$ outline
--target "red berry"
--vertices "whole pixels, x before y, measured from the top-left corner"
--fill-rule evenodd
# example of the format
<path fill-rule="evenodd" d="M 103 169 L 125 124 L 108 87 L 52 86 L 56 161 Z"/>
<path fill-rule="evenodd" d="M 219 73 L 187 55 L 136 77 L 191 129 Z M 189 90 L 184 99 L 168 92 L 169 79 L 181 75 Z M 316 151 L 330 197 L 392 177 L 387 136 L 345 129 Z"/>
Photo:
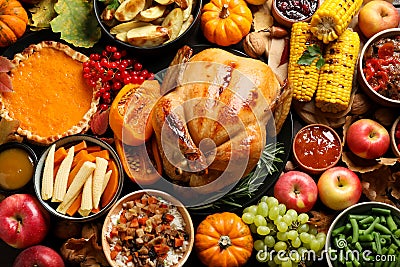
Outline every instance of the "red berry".
<path fill-rule="evenodd" d="M 102 56 L 104 57 L 108 57 L 109 53 L 108 52 L 104 50 L 103 52 L 102 50 Z"/>
<path fill-rule="evenodd" d="M 110 70 L 107 70 L 107 76 L 113 76 L 114 75 L 114 71 L 112 69 L 108 69 Z"/>
<path fill-rule="evenodd" d="M 122 50 L 121 53 L 121 57 L 125 57 L 127 54 L 126 50 Z"/>
<path fill-rule="evenodd" d="M 121 75 L 123 79 L 128 78 L 126 77 L 130 77 L 130 73 L 127 71 L 125 70 L 121 72 Z"/>
<path fill-rule="evenodd" d="M 100 91 L 97 91 L 96 93 L 96 97 L 101 97 L 102 93 L 101 95 Z"/>
<path fill-rule="evenodd" d="M 132 82 L 133 82 L 131 77 L 129 76 L 125 78 L 124 79 L 124 84 L 128 84 Z"/>
<path fill-rule="evenodd" d="M 115 90 L 120 90 L 122 88 L 122 84 L 121 83 L 117 81 L 118 82 L 114 82 L 113 86 L 112 84 L 112 89 Z"/>
<path fill-rule="evenodd" d="M 111 98 L 111 94 L 109 92 L 105 92 L 103 95 L 103 99 L 110 99 Z"/>
<path fill-rule="evenodd" d="M 110 68 L 114 69 L 118 67 L 118 64 L 115 62 L 110 62 L 109 67 Z"/>
<path fill-rule="evenodd" d="M 114 77 L 117 81 L 123 81 L 123 78 L 121 72 L 117 72 Z"/>
<path fill-rule="evenodd" d="M 155 79 L 154 73 L 149 73 L 149 74 L 147 78 L 149 80 L 154 80 L 154 77 Z"/>
<path fill-rule="evenodd" d="M 147 77 L 149 73 L 148 70 L 145 69 L 141 71 L 140 74 L 142 76 L 146 78 Z"/>
<path fill-rule="evenodd" d="M 87 61 L 82 64 L 84 68 L 86 67 L 90 67 L 90 64 L 89 63 L 90 61 Z"/>
<path fill-rule="evenodd" d="M 83 76 L 83 78 L 88 79 L 89 79 L 93 76 L 89 73 L 84 73 Z"/>
<path fill-rule="evenodd" d="M 119 52 L 114 52 L 113 57 L 112 55 L 113 59 L 118 60 L 122 57 L 121 53 Z"/>
<path fill-rule="evenodd" d="M 84 73 L 90 73 L 91 69 L 88 67 L 84 67 L 83 70 Z"/>
<path fill-rule="evenodd" d="M 146 79 L 142 76 L 139 76 L 138 79 L 137 83 L 140 84 L 142 84 L 145 80 Z"/>
<path fill-rule="evenodd" d="M 138 62 L 137 61 L 134 65 L 134 70 L 138 71 L 142 70 L 142 64 Z"/>
<path fill-rule="evenodd" d="M 105 111 L 106 110 L 108 109 L 108 105 L 106 104 L 101 104 L 100 106 L 101 110 Z"/>
<path fill-rule="evenodd" d="M 96 62 L 92 60 L 90 60 L 89 63 L 90 66 L 93 67 L 95 66 Z"/>
<path fill-rule="evenodd" d="M 124 64 L 122 63 L 118 65 L 118 70 L 123 71 L 125 70 L 127 66 Z"/>
<path fill-rule="evenodd" d="M 396 129 L 395 133 L 395 137 L 399 139 L 400 139 L 400 129 Z"/>
<path fill-rule="evenodd" d="M 106 94 L 109 90 L 110 92 L 111 87 L 109 83 L 107 82 L 103 84 L 104 90 L 105 88 L 105 92 Z"/>

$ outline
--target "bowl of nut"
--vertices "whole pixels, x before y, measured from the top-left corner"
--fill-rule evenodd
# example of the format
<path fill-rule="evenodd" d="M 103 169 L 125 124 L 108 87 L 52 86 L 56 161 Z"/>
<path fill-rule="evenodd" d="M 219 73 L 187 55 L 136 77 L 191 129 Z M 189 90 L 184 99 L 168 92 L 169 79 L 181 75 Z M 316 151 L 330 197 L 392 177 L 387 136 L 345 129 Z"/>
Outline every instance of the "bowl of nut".
<path fill-rule="evenodd" d="M 170 49 L 178 48 L 183 45 L 197 28 L 200 17 L 202 0 L 155 0 L 151 1 L 141 0 L 111 1 L 106 1 L 94 0 L 94 9 L 97 20 L 104 33 L 118 44 L 124 47 L 141 53 L 145 55 L 154 55 Z"/>
<path fill-rule="evenodd" d="M 59 218 L 71 221 L 89 221 L 98 218 L 108 211 L 118 199 L 122 191 L 124 175 L 121 163 L 117 154 L 111 146 L 105 142 L 93 136 L 87 135 L 72 135 L 58 140 L 52 144 L 42 153 L 36 167 L 34 175 L 34 186 L 35 192 L 41 204 L 53 215 Z"/>
<path fill-rule="evenodd" d="M 129 194 L 121 198 L 111 209 L 105 219 L 102 230 L 102 247 L 107 260 L 112 267 L 125 266 L 170 266 L 172 267 L 183 266 L 188 258 L 193 247 L 194 239 L 194 230 L 191 218 L 185 207 L 176 199 L 172 196 L 164 192 L 156 190 L 140 190 Z"/>

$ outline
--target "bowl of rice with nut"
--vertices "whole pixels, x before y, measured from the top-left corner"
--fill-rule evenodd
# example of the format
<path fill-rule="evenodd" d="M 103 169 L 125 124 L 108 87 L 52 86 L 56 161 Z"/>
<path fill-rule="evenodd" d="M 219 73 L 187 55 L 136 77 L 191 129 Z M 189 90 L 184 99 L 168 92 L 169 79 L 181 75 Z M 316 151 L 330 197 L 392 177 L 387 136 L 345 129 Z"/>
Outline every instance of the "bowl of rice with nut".
<path fill-rule="evenodd" d="M 188 258 L 193 247 L 194 237 L 194 230 L 191 218 L 185 207 L 175 198 L 165 192 L 154 190 L 141 190 L 129 194 L 120 199 L 111 209 L 105 219 L 102 231 L 102 244 L 105 255 L 110 265 L 114 267 L 131 267 L 129 266 L 157 267 L 161 266 L 168 267 L 182 266 Z"/>

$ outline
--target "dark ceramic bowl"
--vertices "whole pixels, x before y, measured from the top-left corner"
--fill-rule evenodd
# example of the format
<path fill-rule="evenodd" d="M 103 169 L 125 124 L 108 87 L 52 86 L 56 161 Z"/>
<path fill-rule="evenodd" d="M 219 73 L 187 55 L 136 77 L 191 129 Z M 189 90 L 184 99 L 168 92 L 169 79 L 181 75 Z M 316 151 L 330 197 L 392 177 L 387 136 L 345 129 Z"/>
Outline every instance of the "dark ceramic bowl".
<path fill-rule="evenodd" d="M 193 21 L 187 29 L 176 38 L 172 41 L 166 42 L 158 46 L 150 47 L 146 47 L 136 46 L 122 41 L 117 39 L 114 35 L 110 33 L 110 27 L 108 26 L 102 21 L 101 16 L 102 13 L 105 8 L 104 2 L 98 0 L 94 0 L 94 10 L 96 18 L 103 32 L 107 37 L 118 45 L 127 50 L 137 53 L 138 56 L 155 56 L 159 55 L 163 53 L 175 53 L 177 49 L 178 49 L 185 44 L 187 44 L 190 38 L 197 32 L 200 20 L 202 0 L 194 0 L 193 5 L 192 11 Z"/>
<path fill-rule="evenodd" d="M 24 184 L 17 188 L 5 188 L 0 185 L 0 192 L 13 193 L 17 192 L 28 186 L 30 183 L 34 174 L 34 172 L 37 162 L 37 158 L 36 154 L 31 147 L 23 143 L 14 142 L 11 142 L 0 145 L 0 153 L 7 150 L 12 149 L 20 149 L 26 152 L 28 155 L 32 164 L 32 174 L 29 180 Z M 11 165 L 7 164 L 8 168 Z"/>
<path fill-rule="evenodd" d="M 34 176 L 34 187 L 36 195 L 40 202 L 44 207 L 47 210 L 53 215 L 59 218 L 71 221 L 83 222 L 97 219 L 107 212 L 115 203 L 119 198 L 122 191 L 124 179 L 124 172 L 119 158 L 117 154 L 111 146 L 105 142 L 93 136 L 80 134 L 62 138 L 54 142 L 56 151 L 60 147 L 66 147 L 66 148 L 84 141 L 86 142 L 88 146 L 99 146 L 103 149 L 108 150 L 110 159 L 114 161 L 118 170 L 118 186 L 116 192 L 109 203 L 99 211 L 95 213 L 91 213 L 87 216 L 82 216 L 78 214 L 71 216 L 57 212 L 56 210 L 60 203 L 54 203 L 49 200 L 44 201 L 41 196 L 42 178 L 45 161 L 49 152 L 50 147 L 45 150 L 38 161 Z"/>
<path fill-rule="evenodd" d="M 311 5 L 315 5 L 315 8 L 308 15 L 304 15 L 304 17 L 300 19 L 292 19 L 287 16 L 282 12 L 280 10 L 278 1 L 285 5 L 287 5 L 288 10 L 292 9 L 290 5 L 293 1 L 277 0 L 273 0 L 272 7 L 272 14 L 275 20 L 280 24 L 288 28 L 289 28 L 296 22 L 306 22 L 310 21 L 312 16 L 318 8 L 320 5 L 320 1 L 318 0 L 312 0 L 304 1 Z"/>
<path fill-rule="evenodd" d="M 365 56 L 369 49 L 371 45 L 380 39 L 390 37 L 400 36 L 400 28 L 391 28 L 393 29 L 388 29 L 380 32 L 376 34 L 369 39 L 368 40 L 363 47 L 361 51 L 357 69 L 358 74 L 357 75 L 358 81 L 361 86 L 363 90 L 372 100 L 381 105 L 391 107 L 400 107 L 400 100 L 394 100 L 386 97 L 375 91 L 369 84 L 366 79 L 363 70 L 364 65 L 365 67 Z"/>

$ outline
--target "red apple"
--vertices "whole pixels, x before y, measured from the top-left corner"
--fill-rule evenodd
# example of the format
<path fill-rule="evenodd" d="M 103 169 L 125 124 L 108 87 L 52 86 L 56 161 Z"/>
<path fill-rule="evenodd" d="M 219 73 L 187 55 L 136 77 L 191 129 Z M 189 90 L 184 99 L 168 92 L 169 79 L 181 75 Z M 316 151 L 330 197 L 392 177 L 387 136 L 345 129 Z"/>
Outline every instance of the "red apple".
<path fill-rule="evenodd" d="M 399 13 L 396 8 L 393 4 L 386 1 L 380 0 L 373 0 L 364 5 L 360 10 L 358 17 L 358 24 L 360 29 L 364 35 L 368 38 L 379 32 L 387 29 L 399 27 L 398 26 L 400 22 L 400 17 Z"/>
<path fill-rule="evenodd" d="M 299 212 L 306 212 L 312 209 L 317 199 L 318 193 L 317 185 L 313 179 L 307 174 L 303 172 L 297 171 L 290 171 L 280 176 L 274 187 L 274 194 L 275 198 L 277 198 L 279 202 L 285 204 L 288 209 L 293 209 Z"/>
<path fill-rule="evenodd" d="M 334 210 L 342 210 L 348 207 L 357 203 L 361 197 L 362 189 L 361 183 L 358 177 L 354 172 L 347 168 L 338 166 L 329 169 L 322 173 L 318 181 L 318 191 L 319 197 L 323 204 L 328 207 Z"/>
<path fill-rule="evenodd" d="M 40 245 L 36 245 L 28 248 L 22 251 L 16 258 L 13 264 L 13 267 L 65 267 L 63 260 L 59 254 L 54 250 L 48 247 Z"/>
<path fill-rule="evenodd" d="M 385 154 L 388 149 L 390 145 L 390 137 L 388 132 L 382 125 L 375 121 L 370 119 L 361 119 L 351 124 L 347 131 L 346 136 L 346 141 L 347 145 L 352 152 L 356 155 L 362 158 L 367 159 L 375 159 L 380 157 Z"/>
<path fill-rule="evenodd" d="M 44 239 L 48 231 L 50 222 L 50 217 L 35 197 L 29 194 L 14 194 L 4 199 L 0 204 L 0 238 L 9 245 L 16 248 L 24 248 L 38 244 Z"/>

